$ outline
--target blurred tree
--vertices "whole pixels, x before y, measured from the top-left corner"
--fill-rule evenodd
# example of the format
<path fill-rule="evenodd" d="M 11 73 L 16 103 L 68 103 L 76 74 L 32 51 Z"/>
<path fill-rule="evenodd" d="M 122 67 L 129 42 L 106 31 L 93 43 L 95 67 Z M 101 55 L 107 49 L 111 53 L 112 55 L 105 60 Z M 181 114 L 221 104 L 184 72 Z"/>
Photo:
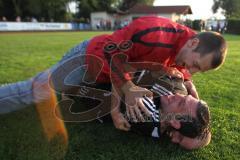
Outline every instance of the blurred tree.
<path fill-rule="evenodd" d="M 78 17 L 76 18 L 82 18 L 89 19 L 90 17 L 91 12 L 98 11 L 104 11 L 111 12 L 113 9 L 112 5 L 118 0 L 76 0 L 77 2 L 79 11 L 76 16 Z"/>
<path fill-rule="evenodd" d="M 133 7 L 135 5 L 139 3 L 143 4 L 152 5 L 153 5 L 154 0 L 118 0 L 117 3 L 117 8 L 122 11 L 126 11 Z"/>
<path fill-rule="evenodd" d="M 0 0 L 0 17 L 4 16 L 3 13 L 3 4 L 2 0 Z"/>
<path fill-rule="evenodd" d="M 61 21 L 65 21 L 65 19 L 67 12 L 67 5 L 69 2 L 69 0 L 50 0 L 44 1 L 46 0 L 39 0 L 41 1 L 41 5 L 42 13 L 40 14 L 44 15 L 44 17 L 48 20 Z"/>
<path fill-rule="evenodd" d="M 23 19 L 29 19 L 32 17 L 39 19 L 43 18 L 47 21 L 53 19 L 56 21 L 65 21 L 66 16 L 67 12 L 67 5 L 71 0 L 21 0 L 0 0 L 0 9 L 1 9 L 0 13 L 2 16 L 6 16 L 9 20 L 15 20 L 16 17 L 19 16 Z"/>
<path fill-rule="evenodd" d="M 138 3 L 145 3 L 143 4 L 153 5 L 154 0 L 75 0 L 78 2 L 78 6 L 79 12 L 77 13 L 77 17 L 80 18 L 82 18 L 89 19 L 90 17 L 91 12 L 102 11 L 104 11 L 111 12 L 115 10 L 126 11 Z"/>
<path fill-rule="evenodd" d="M 224 15 L 225 15 L 227 19 L 239 19 L 240 17 L 240 1 L 238 0 L 214 0 L 214 3 L 212 7 L 213 12 L 216 13 L 219 8 L 222 8 L 224 11 Z"/>
<path fill-rule="evenodd" d="M 22 12 L 21 6 L 22 2 L 19 0 L 0 0 L 1 2 L 0 1 L 1 7 L 1 14 L 2 16 L 6 16 L 7 18 L 11 20 L 15 20 L 16 16 L 21 16 Z M 24 3 L 25 0 L 23 0 Z"/>

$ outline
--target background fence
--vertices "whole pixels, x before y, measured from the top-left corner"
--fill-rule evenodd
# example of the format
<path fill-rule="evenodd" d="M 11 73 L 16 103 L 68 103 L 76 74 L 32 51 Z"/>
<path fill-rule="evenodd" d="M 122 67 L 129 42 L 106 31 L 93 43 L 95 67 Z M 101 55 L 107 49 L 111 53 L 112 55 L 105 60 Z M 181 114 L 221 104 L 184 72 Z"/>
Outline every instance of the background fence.
<path fill-rule="evenodd" d="M 29 22 L 0 22 L 0 31 L 44 31 L 61 30 L 89 30 L 91 29 L 90 24 L 80 23 L 47 23 Z"/>

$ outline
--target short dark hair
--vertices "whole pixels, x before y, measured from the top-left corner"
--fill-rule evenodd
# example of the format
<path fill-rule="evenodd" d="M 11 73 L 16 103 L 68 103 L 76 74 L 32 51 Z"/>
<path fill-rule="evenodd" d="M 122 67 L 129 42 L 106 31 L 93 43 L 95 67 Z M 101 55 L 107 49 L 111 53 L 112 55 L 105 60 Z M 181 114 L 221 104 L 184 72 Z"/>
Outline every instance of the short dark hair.
<path fill-rule="evenodd" d="M 181 126 L 181 128 L 177 130 L 183 135 L 191 138 L 195 138 L 197 137 L 201 139 L 203 139 L 209 134 L 210 130 L 210 115 L 209 108 L 206 102 L 202 101 L 199 101 L 198 104 L 196 113 L 198 117 L 194 118 L 189 115 L 183 115 L 178 117 L 177 119 L 180 120 Z"/>
<path fill-rule="evenodd" d="M 204 138 L 209 134 L 210 130 L 210 113 L 209 108 L 206 102 L 201 100 L 198 102 L 197 113 L 197 117 L 199 133 L 200 133 L 199 137 L 203 139 Z"/>
<path fill-rule="evenodd" d="M 225 40 L 222 35 L 216 32 L 203 32 L 199 33 L 191 38 L 195 38 L 199 39 L 199 43 L 197 47 L 194 51 L 195 51 L 201 54 L 201 56 L 203 56 L 209 54 L 213 52 L 214 53 L 212 62 L 211 64 L 213 69 L 215 69 L 222 65 L 225 59 L 227 52 L 227 44 Z"/>

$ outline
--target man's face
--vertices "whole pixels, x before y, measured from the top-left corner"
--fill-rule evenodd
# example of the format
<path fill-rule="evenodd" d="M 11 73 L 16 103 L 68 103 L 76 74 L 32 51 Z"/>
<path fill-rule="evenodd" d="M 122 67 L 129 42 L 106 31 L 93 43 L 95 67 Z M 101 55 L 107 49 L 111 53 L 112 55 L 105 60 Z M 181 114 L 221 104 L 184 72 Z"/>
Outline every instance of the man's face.
<path fill-rule="evenodd" d="M 199 100 L 198 100 L 194 98 L 190 95 L 186 96 L 178 94 L 175 95 L 165 96 L 161 97 L 162 110 L 161 111 L 163 116 L 172 116 L 170 117 L 174 119 L 169 119 L 164 122 L 163 122 L 166 127 L 170 127 L 176 129 L 180 129 L 181 127 L 179 120 L 175 119 L 174 116 L 179 115 L 188 115 L 193 118 L 196 118 L 196 113 L 198 105 Z M 200 145 L 202 141 L 196 138 L 190 138 L 182 135 L 179 131 L 173 130 L 167 133 L 173 143 L 176 143 L 183 147 L 187 149 L 191 149 L 198 148 Z"/>
<path fill-rule="evenodd" d="M 197 72 L 202 72 L 212 69 L 211 64 L 213 57 L 213 53 L 209 53 L 204 56 L 201 57 L 200 53 L 194 51 L 197 47 L 199 43 L 199 39 L 195 38 L 187 41 L 187 42 L 181 49 L 176 57 L 175 62 L 178 66 L 180 66 L 184 67 L 189 70 L 190 73 L 193 74 Z"/>
<path fill-rule="evenodd" d="M 196 117 L 197 103 L 198 105 L 199 100 L 198 100 L 190 95 L 184 96 L 186 95 L 176 94 L 175 95 L 163 96 L 162 95 L 161 100 L 162 109 L 161 111 L 163 115 L 176 115 L 174 114 L 181 115 L 188 115 L 194 118 Z"/>

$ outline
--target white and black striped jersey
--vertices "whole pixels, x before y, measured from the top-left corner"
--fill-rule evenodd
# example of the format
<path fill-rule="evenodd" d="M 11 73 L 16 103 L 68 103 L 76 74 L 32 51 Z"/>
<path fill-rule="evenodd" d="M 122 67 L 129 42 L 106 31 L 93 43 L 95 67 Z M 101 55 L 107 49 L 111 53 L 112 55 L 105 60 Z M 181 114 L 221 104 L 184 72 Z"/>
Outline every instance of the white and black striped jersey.
<path fill-rule="evenodd" d="M 159 138 L 160 136 L 160 121 L 159 106 L 157 106 L 155 105 L 153 100 L 148 97 L 144 97 L 143 100 L 143 102 L 145 106 L 151 114 L 151 116 L 152 122 L 154 127 L 151 134 L 152 137 Z M 164 87 L 157 84 L 154 84 L 151 90 L 151 91 L 156 93 L 157 94 L 161 97 L 162 96 L 168 95 L 172 95 L 173 93 Z"/>
<path fill-rule="evenodd" d="M 139 133 L 145 135 L 151 136 L 155 138 L 159 138 L 161 133 L 160 126 L 160 119 L 159 106 L 157 105 L 157 101 L 160 102 L 160 97 L 163 96 L 168 95 L 172 95 L 173 93 L 166 88 L 158 84 L 154 84 L 152 88 L 150 90 L 159 96 L 159 98 L 155 98 L 153 101 L 151 98 L 147 97 L 146 96 L 142 98 L 143 103 L 151 115 L 151 117 L 145 118 L 145 122 L 143 122 L 131 123 L 131 130 Z M 160 104 L 159 102 L 158 104 Z"/>

